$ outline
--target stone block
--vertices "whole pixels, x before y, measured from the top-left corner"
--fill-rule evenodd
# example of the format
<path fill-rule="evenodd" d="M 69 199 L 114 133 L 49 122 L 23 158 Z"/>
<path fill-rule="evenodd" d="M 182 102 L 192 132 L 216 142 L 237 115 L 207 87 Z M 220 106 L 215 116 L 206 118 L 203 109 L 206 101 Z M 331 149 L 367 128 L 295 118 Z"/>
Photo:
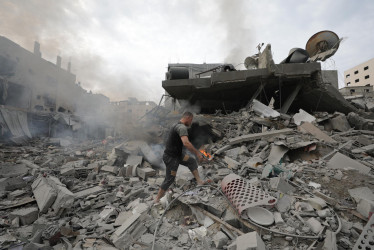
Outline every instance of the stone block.
<path fill-rule="evenodd" d="M 38 215 L 39 211 L 37 207 L 31 207 L 27 208 L 24 208 L 16 210 L 10 213 L 9 218 L 11 220 L 12 220 L 18 217 L 20 221 L 21 225 L 29 225 L 31 224 L 38 219 Z"/>
<path fill-rule="evenodd" d="M 266 250 L 266 246 L 257 232 L 253 232 L 242 235 L 240 235 L 236 240 L 236 249 L 239 250 Z"/>
<path fill-rule="evenodd" d="M 47 178 L 40 176 L 33 182 L 31 186 L 33 191 L 33 193 L 40 211 L 42 213 L 44 213 L 48 211 L 48 210 L 52 205 L 55 201 L 57 196 L 57 192 L 55 188 L 51 185 L 48 182 Z"/>
<path fill-rule="evenodd" d="M 60 169 L 60 174 L 63 176 L 74 176 L 75 172 L 75 168 L 72 166 L 67 166 Z"/>

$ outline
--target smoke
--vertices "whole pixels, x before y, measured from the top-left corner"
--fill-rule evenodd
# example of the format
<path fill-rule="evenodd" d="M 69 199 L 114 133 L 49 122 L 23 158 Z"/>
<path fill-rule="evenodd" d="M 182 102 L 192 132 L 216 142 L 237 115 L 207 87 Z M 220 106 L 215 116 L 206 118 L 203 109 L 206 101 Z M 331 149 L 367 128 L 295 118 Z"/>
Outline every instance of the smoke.
<path fill-rule="evenodd" d="M 96 93 L 101 93 L 107 96 L 113 101 L 123 100 L 129 97 L 135 96 L 140 99 L 148 99 L 153 95 L 152 90 L 143 89 L 139 83 L 147 79 L 147 75 L 134 71 L 130 73 L 124 68 L 120 71 L 111 68 L 114 62 L 108 62 L 103 53 L 106 49 L 102 46 L 102 51 L 94 51 L 100 45 L 98 41 L 93 40 L 86 34 L 94 30 L 103 30 L 97 36 L 105 36 L 104 27 L 97 27 L 101 25 L 92 14 L 92 9 L 95 3 L 91 3 L 88 7 L 83 1 L 70 1 L 66 0 L 52 1 L 26 0 L 21 0 L 17 1 L 0 1 L 0 34 L 17 43 L 28 50 L 33 51 L 33 47 L 34 41 L 38 41 L 41 45 L 42 58 L 55 63 L 57 54 L 62 57 L 62 68 L 66 69 L 69 61 L 72 63 L 72 72 L 77 75 L 77 81 L 81 82 L 83 88 Z"/>
<path fill-rule="evenodd" d="M 225 58 L 223 62 L 232 64 L 235 66 L 238 64 L 243 63 L 245 58 L 253 52 L 255 48 L 254 39 L 255 41 L 253 28 L 251 26 L 252 24 L 249 17 L 250 13 L 248 4 L 248 1 L 240 0 L 233 1 L 227 0 L 219 0 L 220 19 L 218 25 L 222 27 L 226 32 L 226 36 L 223 45 L 228 52 L 228 54 Z"/>

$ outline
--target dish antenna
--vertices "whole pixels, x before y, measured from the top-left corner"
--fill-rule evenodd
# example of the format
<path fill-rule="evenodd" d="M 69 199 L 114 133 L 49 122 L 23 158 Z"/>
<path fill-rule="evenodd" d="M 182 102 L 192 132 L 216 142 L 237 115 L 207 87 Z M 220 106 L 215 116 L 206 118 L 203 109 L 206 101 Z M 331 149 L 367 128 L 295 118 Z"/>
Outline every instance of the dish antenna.
<path fill-rule="evenodd" d="M 324 61 L 335 54 L 339 47 L 339 45 L 343 38 L 339 38 L 337 34 L 331 31 L 325 30 L 326 31 L 321 31 L 315 34 L 310 38 L 309 39 L 306 45 L 306 50 L 309 54 L 310 58 L 310 61 Z"/>

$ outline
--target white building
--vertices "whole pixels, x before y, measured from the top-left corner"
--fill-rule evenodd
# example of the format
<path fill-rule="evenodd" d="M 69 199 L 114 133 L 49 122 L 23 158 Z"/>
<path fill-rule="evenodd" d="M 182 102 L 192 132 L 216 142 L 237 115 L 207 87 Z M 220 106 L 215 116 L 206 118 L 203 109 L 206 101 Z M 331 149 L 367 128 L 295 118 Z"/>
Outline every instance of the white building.
<path fill-rule="evenodd" d="M 352 68 L 347 70 L 344 72 L 345 84 L 346 87 L 363 86 L 374 86 L 374 58 L 373 58 Z"/>

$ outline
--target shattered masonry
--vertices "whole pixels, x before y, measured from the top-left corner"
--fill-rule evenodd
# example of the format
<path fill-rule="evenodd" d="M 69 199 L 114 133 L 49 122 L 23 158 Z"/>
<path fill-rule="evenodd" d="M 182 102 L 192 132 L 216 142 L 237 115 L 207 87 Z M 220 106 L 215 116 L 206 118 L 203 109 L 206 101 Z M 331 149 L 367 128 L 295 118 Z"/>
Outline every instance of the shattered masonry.
<path fill-rule="evenodd" d="M 34 137 L 29 115 L 36 119 L 42 114 L 1 106 L 0 125 L 7 130 L 7 137 L 3 136 L 0 147 L 0 247 L 6 249 L 251 249 L 365 249 L 373 246 L 373 232 L 369 228 L 373 226 L 374 198 L 374 139 L 373 100 L 368 96 L 343 97 L 332 85 L 320 80 L 324 74 L 318 62 L 288 63 L 306 54 L 301 49 L 295 50 L 285 59 L 286 64 L 273 64 L 269 46 L 260 55 L 258 65 L 266 65 L 262 68 L 235 71 L 232 65 L 215 65 L 211 78 L 203 77 L 197 81 L 205 84 L 191 100 L 201 100 L 201 108 L 209 113 L 196 114 L 189 132 L 191 142 L 210 157 L 198 169 L 203 179 L 213 179 L 212 185 L 198 186 L 187 167 L 179 166 L 175 183 L 157 205 L 152 203 L 165 175 L 165 167 L 162 161 L 163 141 L 170 125 L 178 121 L 181 115 L 166 106 L 153 106 L 144 114 L 131 120 L 136 126 L 134 130 L 122 130 L 114 135 L 101 135 L 92 139 L 62 133 L 55 137 L 45 134 Z M 224 107 L 213 98 L 201 99 L 201 94 L 216 88 L 228 88 L 227 84 L 244 76 L 248 85 L 253 84 L 252 94 L 241 100 L 233 98 Z M 185 82 L 192 79 L 174 79 L 186 76 L 183 70 L 173 72 L 163 84 L 171 95 L 181 93 Z M 81 132 L 78 121 L 63 113 L 48 112 L 44 117 L 75 128 Z M 278 84 L 279 70 L 283 71 L 283 102 L 272 92 Z M 315 110 L 316 99 L 322 92 L 324 101 Z M 135 100 L 128 100 L 133 104 L 148 106 Z M 327 51 L 312 56 L 328 56 Z M 249 86 L 243 86 L 235 91 L 242 92 Z M 200 75 L 210 76 L 204 69 Z M 265 101 L 264 91 L 270 99 Z M 180 99 L 175 105 L 184 104 Z M 329 106 L 331 100 L 338 101 Z M 116 106 L 127 106 L 127 102 Z M 270 101 L 273 96 L 276 103 Z"/>

